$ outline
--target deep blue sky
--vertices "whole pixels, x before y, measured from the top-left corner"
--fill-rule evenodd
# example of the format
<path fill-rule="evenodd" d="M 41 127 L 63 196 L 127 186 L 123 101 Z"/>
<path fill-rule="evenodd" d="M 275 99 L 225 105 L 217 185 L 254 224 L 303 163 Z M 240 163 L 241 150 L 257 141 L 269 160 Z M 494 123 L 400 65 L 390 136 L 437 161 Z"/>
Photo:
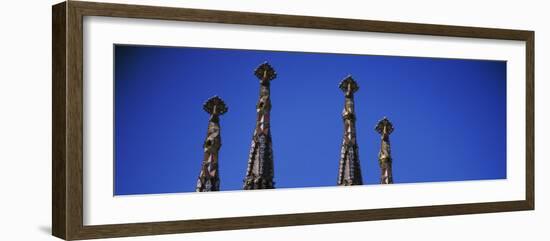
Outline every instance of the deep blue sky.
<path fill-rule="evenodd" d="M 350 73 L 358 83 L 361 89 L 355 95 L 357 118 L 357 133 L 363 177 L 366 184 L 378 184 L 380 174 L 377 157 L 381 137 L 373 129 L 378 120 L 386 116 L 393 122 L 395 130 L 391 136 L 394 183 L 403 183 L 493 179 L 506 178 L 506 62 L 500 61 L 470 60 L 263 51 L 115 45 L 115 195 L 184 192 L 194 191 L 203 155 L 202 146 L 206 133 L 209 115 L 201 109 L 203 102 L 216 94 L 225 100 L 230 110 L 221 117 L 222 141 L 219 164 L 222 190 L 237 190 L 242 188 L 251 138 L 256 118 L 255 107 L 258 97 L 259 81 L 253 74 L 254 69 L 267 59 L 279 75 L 272 83 L 272 129 L 276 188 L 334 186 L 337 180 L 338 163 L 343 129 L 341 113 L 345 99 L 337 84 Z"/>

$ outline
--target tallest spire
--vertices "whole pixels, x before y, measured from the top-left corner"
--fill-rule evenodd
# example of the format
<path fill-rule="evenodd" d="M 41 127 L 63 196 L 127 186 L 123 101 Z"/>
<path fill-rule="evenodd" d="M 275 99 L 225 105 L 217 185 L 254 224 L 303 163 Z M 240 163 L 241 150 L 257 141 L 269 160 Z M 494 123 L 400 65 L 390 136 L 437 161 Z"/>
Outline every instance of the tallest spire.
<path fill-rule="evenodd" d="M 276 78 L 276 72 L 266 61 L 254 71 L 255 76 L 260 80 L 260 86 L 259 99 L 256 106 L 257 113 L 257 117 L 249 155 L 247 171 L 243 187 L 245 190 L 256 189 L 273 189 L 274 185 L 273 176 L 274 178 L 273 162 L 272 141 L 270 129 L 270 112 L 271 108 L 270 93 L 270 81 Z"/>
<path fill-rule="evenodd" d="M 355 81 L 351 76 L 347 76 L 340 84 L 339 87 L 344 93 L 345 97 L 345 105 L 342 114 L 344 125 L 344 132 L 341 150 L 341 155 L 339 165 L 338 181 L 337 184 L 343 186 L 358 185 L 362 185 L 362 177 L 361 173 L 357 141 L 356 138 L 356 131 L 355 124 L 356 118 L 354 104 L 354 94 L 359 88 L 358 84 Z"/>

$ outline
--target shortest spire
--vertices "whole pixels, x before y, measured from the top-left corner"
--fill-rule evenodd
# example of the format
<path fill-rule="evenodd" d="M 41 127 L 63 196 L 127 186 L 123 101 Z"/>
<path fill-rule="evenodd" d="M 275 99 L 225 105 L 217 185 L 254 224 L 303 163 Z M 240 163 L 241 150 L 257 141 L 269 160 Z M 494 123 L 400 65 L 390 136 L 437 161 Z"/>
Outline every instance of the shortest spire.
<path fill-rule="evenodd" d="M 254 73 L 256 77 L 262 81 L 270 81 L 276 78 L 277 77 L 277 73 L 267 61 L 265 61 L 265 62 L 258 66 L 255 71 Z"/>
<path fill-rule="evenodd" d="M 392 123 L 385 117 L 379 121 L 375 128 L 375 129 L 381 136 L 381 145 L 378 157 L 381 173 L 380 184 L 393 184 L 392 163 L 393 161 L 391 155 L 391 151 L 389 135 L 393 132 L 394 129 Z"/>
<path fill-rule="evenodd" d="M 375 128 L 375 129 L 379 134 L 391 134 L 393 131 L 394 130 L 393 125 L 387 118 L 388 117 L 385 117 L 379 121 Z M 384 132 L 385 130 L 385 133 Z"/>
<path fill-rule="evenodd" d="M 339 85 L 339 87 L 346 95 L 350 95 L 354 93 L 359 90 L 359 87 L 357 83 L 352 77 L 353 76 L 349 75 L 341 81 Z"/>
<path fill-rule="evenodd" d="M 203 109 L 208 113 L 212 115 L 222 115 L 228 111 L 228 108 L 224 102 L 221 98 L 217 96 L 214 96 L 209 99 L 203 104 Z"/>

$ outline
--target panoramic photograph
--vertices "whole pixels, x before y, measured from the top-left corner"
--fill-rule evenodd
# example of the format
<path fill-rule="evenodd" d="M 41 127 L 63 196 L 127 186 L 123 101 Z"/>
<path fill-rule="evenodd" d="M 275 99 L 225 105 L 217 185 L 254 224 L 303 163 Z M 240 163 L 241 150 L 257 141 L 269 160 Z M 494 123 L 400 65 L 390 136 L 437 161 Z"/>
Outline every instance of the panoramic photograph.
<path fill-rule="evenodd" d="M 362 185 L 397 185 L 401 184 L 506 179 L 506 61 L 324 53 L 134 45 L 116 45 L 114 51 L 114 195 L 126 195 L 295 188 L 332 187 Z"/>

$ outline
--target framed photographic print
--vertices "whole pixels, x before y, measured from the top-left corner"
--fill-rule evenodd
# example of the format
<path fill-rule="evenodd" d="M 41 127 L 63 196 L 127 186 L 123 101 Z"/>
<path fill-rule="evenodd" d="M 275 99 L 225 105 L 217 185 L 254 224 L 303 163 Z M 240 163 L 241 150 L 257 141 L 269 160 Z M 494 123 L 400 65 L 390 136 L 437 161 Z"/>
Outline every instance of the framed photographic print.
<path fill-rule="evenodd" d="M 526 210 L 534 210 L 534 32 L 530 31 L 238 12 L 72 1 L 53 5 L 53 134 L 52 235 L 69 240 L 361 221 Z"/>

